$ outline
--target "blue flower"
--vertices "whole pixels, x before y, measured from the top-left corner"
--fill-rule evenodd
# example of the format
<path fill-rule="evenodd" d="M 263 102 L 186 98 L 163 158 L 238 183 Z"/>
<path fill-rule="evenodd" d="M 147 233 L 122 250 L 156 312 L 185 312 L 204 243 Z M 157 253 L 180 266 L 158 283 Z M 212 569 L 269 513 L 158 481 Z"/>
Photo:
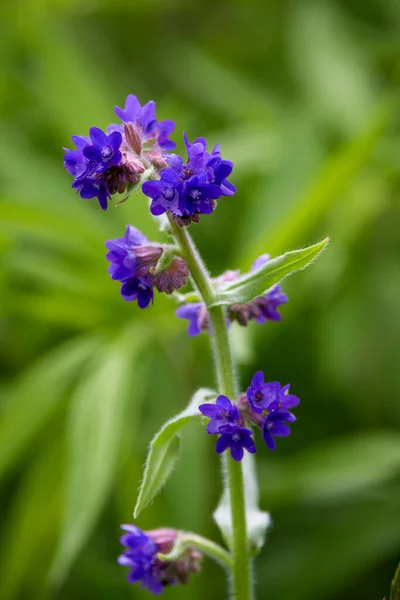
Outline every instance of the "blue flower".
<path fill-rule="evenodd" d="M 156 544 L 141 530 L 133 525 L 122 525 L 121 528 L 129 532 L 121 537 L 121 544 L 126 547 L 122 555 L 117 559 L 120 565 L 130 567 L 130 571 L 127 579 L 129 583 L 133 583 L 142 582 L 142 587 L 157 595 L 163 591 L 164 586 L 158 576 L 157 566 L 155 561 L 157 550 Z"/>
<path fill-rule="evenodd" d="M 169 294 L 185 285 L 189 273 L 185 261 L 179 257 L 173 257 L 168 265 L 158 273 L 153 274 L 153 270 L 157 265 L 163 253 L 163 248 L 157 244 L 153 244 L 135 227 L 128 225 L 124 237 L 106 241 L 105 245 L 108 250 L 106 257 L 110 263 L 108 271 L 112 279 L 121 282 L 121 294 L 125 301 L 137 301 L 139 308 L 145 308 L 154 301 L 154 286 L 160 292 L 165 292 Z"/>
<path fill-rule="evenodd" d="M 159 170 L 168 166 L 163 152 L 172 150 L 176 145 L 168 138 L 175 126 L 173 121 L 157 121 L 155 115 L 155 104 L 152 100 L 142 107 L 135 96 L 129 94 L 124 109 L 115 106 L 115 113 L 123 120 L 123 125 L 109 125 L 106 133 L 96 127 L 90 128 L 90 137 L 82 136 L 71 136 L 76 148 L 72 150 L 65 148 L 64 165 L 68 173 L 74 177 L 73 186 L 84 199 L 97 197 L 103 210 L 107 209 L 107 202 L 114 193 L 124 193 L 137 183 L 145 170 L 154 167 Z"/>
<path fill-rule="evenodd" d="M 128 225 L 124 237 L 108 241 L 104 244 L 109 251 L 105 257 L 111 262 L 108 270 L 112 279 L 121 282 L 121 294 L 125 301 L 137 301 L 139 308 L 146 308 L 154 299 L 153 284 L 150 277 L 149 265 L 149 261 L 143 261 L 136 253 L 138 248 L 147 247 L 152 254 L 153 262 L 150 261 L 150 265 L 156 264 L 162 253 L 162 249 L 159 247 L 145 246 L 150 243 L 147 238 L 135 227 Z"/>
<path fill-rule="evenodd" d="M 143 193 L 152 199 L 150 209 L 153 215 L 159 215 L 169 211 L 180 225 L 186 225 L 198 220 L 200 214 L 210 214 L 214 209 L 216 205 L 215 201 L 223 195 L 231 195 L 236 191 L 234 187 L 227 179 L 233 168 L 233 163 L 221 159 L 219 147 L 215 147 L 211 155 L 206 149 L 206 139 L 199 138 L 190 144 L 185 133 L 184 138 L 188 156 L 186 163 L 180 156 L 171 154 L 165 157 L 170 167 L 160 171 L 160 181 L 145 182 L 142 187 Z"/>
<path fill-rule="evenodd" d="M 259 414 L 266 410 L 273 410 L 282 409 L 287 410 L 295 407 L 300 403 L 300 399 L 296 396 L 287 393 L 290 387 L 290 384 L 281 387 L 280 383 L 275 381 L 264 384 L 264 372 L 258 371 L 253 377 L 251 383 L 246 392 L 247 398 L 253 410 Z"/>
<path fill-rule="evenodd" d="M 83 177 L 76 178 L 72 184 L 72 187 L 75 188 L 83 199 L 90 199 L 96 196 L 103 211 L 107 209 L 107 200 L 112 198 L 107 188 L 105 180 L 100 176 L 81 176 Z"/>
<path fill-rule="evenodd" d="M 290 426 L 284 422 L 292 422 L 296 420 L 296 418 L 291 412 L 284 410 L 272 410 L 264 419 L 261 426 L 262 436 L 265 443 L 270 450 L 275 450 L 276 444 L 275 437 L 285 437 L 291 434 Z"/>
<path fill-rule="evenodd" d="M 211 434 L 224 433 L 233 433 L 237 428 L 238 422 L 240 418 L 240 414 L 237 406 L 233 405 L 229 399 L 223 395 L 219 395 L 215 404 L 207 403 L 200 405 L 199 409 L 201 413 L 210 419 L 206 429 L 207 433 Z"/>
<path fill-rule="evenodd" d="M 68 173 L 75 177 L 79 177 L 85 174 L 87 170 L 87 161 L 83 154 L 83 148 L 90 143 L 90 138 L 85 136 L 72 136 L 72 140 L 76 146 L 76 150 L 69 150 L 66 148 L 64 148 L 65 152 L 64 159 L 64 165 Z"/>
<path fill-rule="evenodd" d="M 149 101 L 142 108 L 136 96 L 131 94 L 126 98 L 124 110 L 115 106 L 115 114 L 125 123 L 131 123 L 139 128 L 143 144 L 153 143 L 158 147 L 165 151 L 169 151 L 175 148 L 176 144 L 168 138 L 175 128 L 175 123 L 169 120 L 157 122 L 155 112 L 155 101 Z M 122 126 L 110 126 L 115 129 L 118 128 L 122 131 Z"/>
<path fill-rule="evenodd" d="M 175 314 L 178 318 L 187 319 L 189 320 L 188 335 L 192 337 L 198 335 L 203 331 L 208 330 L 210 325 L 208 313 L 204 305 L 200 303 L 185 303 L 176 310 Z"/>
<path fill-rule="evenodd" d="M 110 167 L 118 165 L 121 161 L 122 155 L 120 148 L 122 141 L 122 135 L 117 131 L 113 131 L 108 135 L 98 128 L 92 127 L 90 130 L 90 138 L 92 143 L 84 146 L 82 150 L 83 155 L 93 166 L 93 170 L 98 173 L 102 173 Z"/>
<path fill-rule="evenodd" d="M 288 302 L 288 296 L 281 291 L 280 285 L 276 285 L 264 296 L 255 300 L 253 307 L 253 318 L 257 323 L 262 324 L 269 320 L 278 321 L 282 318 L 277 309 L 279 306 Z"/>
<path fill-rule="evenodd" d="M 244 448 L 250 453 L 255 453 L 256 449 L 254 441 L 252 438 L 252 430 L 238 426 L 232 433 L 223 433 L 218 439 L 216 443 L 216 452 L 219 454 L 223 453 L 227 448 L 230 448 L 231 455 L 234 460 L 238 462 L 242 460 L 244 455 Z"/>
<path fill-rule="evenodd" d="M 168 210 L 174 214 L 182 216 L 184 213 L 184 204 L 182 196 L 182 189 L 183 185 L 179 181 L 177 173 L 171 168 L 166 168 L 161 171 L 161 176 L 160 180 L 151 180 L 144 183 L 142 187 L 143 193 L 152 199 L 150 210 L 153 215 L 158 216 L 164 213 Z"/>
<path fill-rule="evenodd" d="M 177 538 L 178 532 L 172 529 L 158 529 L 145 532 L 133 525 L 122 525 L 121 528 L 129 532 L 121 537 L 121 543 L 125 548 L 123 554 L 117 558 L 120 565 L 129 567 L 130 571 L 127 578 L 129 583 L 137 583 L 141 582 L 141 586 L 156 595 L 160 594 L 167 585 L 174 585 L 180 582 L 186 584 L 190 573 L 199 571 L 202 555 L 197 551 L 190 548 L 184 549 L 180 557 L 175 561 L 162 561 L 156 557 L 158 553 L 169 554 L 173 548 Z"/>

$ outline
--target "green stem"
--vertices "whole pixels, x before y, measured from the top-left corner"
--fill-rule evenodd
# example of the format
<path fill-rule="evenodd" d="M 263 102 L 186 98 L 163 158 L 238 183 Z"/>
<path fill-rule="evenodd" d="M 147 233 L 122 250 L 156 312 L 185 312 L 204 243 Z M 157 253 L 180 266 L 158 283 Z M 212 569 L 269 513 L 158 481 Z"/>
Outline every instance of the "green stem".
<path fill-rule="evenodd" d="M 230 499 L 232 526 L 232 540 L 231 544 L 232 558 L 232 592 L 234 600 L 252 600 L 251 562 L 250 551 L 247 535 L 244 488 L 242 464 L 228 457 L 226 462 L 227 483 Z M 219 390 L 223 394 L 233 400 L 238 396 L 237 390 L 233 357 L 226 322 L 224 308 L 220 306 L 208 308 L 211 322 L 214 351 Z M 211 305 L 214 295 L 214 288 L 204 265 L 186 229 L 180 227 L 174 222 L 170 221 L 172 232 L 188 265 L 194 283 L 207 307 Z"/>
<path fill-rule="evenodd" d="M 229 571 L 232 569 L 232 556 L 223 547 L 204 537 L 191 532 L 181 532 L 178 537 L 175 546 L 169 554 L 159 554 L 158 556 L 161 560 L 168 561 L 178 560 L 186 549 L 196 549 L 207 555 Z"/>

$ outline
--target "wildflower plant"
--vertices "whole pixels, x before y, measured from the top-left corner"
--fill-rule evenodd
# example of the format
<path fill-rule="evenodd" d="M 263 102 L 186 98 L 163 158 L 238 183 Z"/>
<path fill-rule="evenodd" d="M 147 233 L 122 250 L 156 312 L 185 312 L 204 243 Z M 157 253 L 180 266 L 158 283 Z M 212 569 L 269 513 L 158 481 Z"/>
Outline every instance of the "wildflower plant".
<path fill-rule="evenodd" d="M 205 226 L 220 202 L 226 202 L 237 191 L 231 180 L 233 162 L 222 158 L 219 145 L 209 151 L 205 138 L 199 137 L 192 142 L 183 134 L 187 157 L 183 158 L 174 153 L 175 143 L 169 138 L 175 128 L 173 121 L 157 121 L 154 101 L 142 106 L 134 95 L 128 95 L 123 109 L 115 106 L 115 113 L 122 123 L 109 125 L 106 132 L 92 126 L 88 136 L 73 136 L 74 150 L 65 149 L 64 166 L 73 179 L 72 186 L 83 199 L 97 198 L 102 209 L 106 211 L 116 192 L 125 196 L 120 201 L 149 202 L 149 215 L 157 220 L 166 237 L 164 244 L 150 242 L 134 225 L 128 224 L 119 238 L 105 241 L 109 276 L 120 285 L 121 300 L 136 303 L 138 309 L 148 309 L 155 301 L 155 292 L 168 294 L 179 304 L 174 313 L 179 318 L 188 320 L 188 334 L 193 337 L 203 332 L 209 336 L 213 351 L 218 390 L 202 389 L 195 391 L 186 409 L 168 421 L 151 441 L 134 513 L 135 520 L 154 498 L 166 482 L 179 456 L 179 434 L 188 421 L 198 420 L 208 435 L 215 436 L 215 452 L 220 455 L 224 493 L 213 516 L 222 533 L 225 547 L 195 533 L 164 528 L 144 532 L 135 524 L 123 525 L 122 552 L 117 561 L 128 570 L 128 582 L 140 584 L 150 592 L 159 595 L 167 585 L 187 583 L 190 574 L 199 570 L 203 553 L 217 561 L 228 573 L 230 597 L 240 600 L 254 599 L 252 562 L 263 544 L 270 517 L 257 506 L 257 484 L 253 457 L 261 444 L 273 451 L 280 442 L 277 438 L 287 437 L 296 418 L 292 411 L 301 401 L 288 391 L 290 386 L 271 380 L 274 374 L 257 371 L 245 390 L 241 390 L 232 353 L 229 328 L 233 321 L 244 327 L 252 320 L 259 324 L 281 320 L 281 308 L 289 299 L 280 286 L 286 276 L 309 265 L 322 252 L 328 240 L 272 258 L 266 253 L 256 259 L 248 273 L 229 271 L 215 277 L 211 277 L 189 233 L 189 227 Z M 189 293 L 181 294 L 189 280 L 193 288 Z"/>

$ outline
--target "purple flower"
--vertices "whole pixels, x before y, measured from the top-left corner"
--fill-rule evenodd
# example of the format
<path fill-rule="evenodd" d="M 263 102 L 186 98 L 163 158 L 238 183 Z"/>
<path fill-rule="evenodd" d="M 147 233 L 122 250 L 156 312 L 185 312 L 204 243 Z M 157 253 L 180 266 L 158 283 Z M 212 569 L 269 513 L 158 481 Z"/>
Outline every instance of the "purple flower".
<path fill-rule="evenodd" d="M 116 239 L 107 241 L 105 245 L 108 250 L 106 257 L 110 262 L 108 271 L 112 279 L 121 282 L 121 294 L 125 301 L 137 301 L 139 308 L 145 308 L 154 301 L 154 286 L 159 291 L 169 294 L 185 285 L 189 272 L 185 261 L 179 257 L 173 257 L 168 265 L 158 273 L 152 273 L 164 251 L 162 247 L 156 244 L 151 244 L 147 238 L 135 227 L 128 225 L 124 236 Z"/>
<path fill-rule="evenodd" d="M 147 307 L 150 303 L 154 303 L 154 293 L 152 285 L 150 281 L 146 281 L 145 278 L 138 278 L 134 277 L 126 280 L 122 283 L 121 290 L 121 295 L 125 301 L 137 301 L 139 308 L 143 309 Z"/>
<path fill-rule="evenodd" d="M 131 123 L 139 128 L 143 142 L 153 142 L 154 145 L 166 151 L 174 149 L 176 144 L 168 138 L 175 128 L 175 123 L 169 120 L 157 122 L 155 112 L 155 101 L 149 101 L 142 108 L 136 96 L 131 94 L 126 98 L 124 110 L 116 106 L 115 111 L 116 116 L 121 119 L 124 123 Z M 111 126 L 122 130 L 122 126 Z"/>
<path fill-rule="evenodd" d="M 100 205 L 103 210 L 107 210 L 107 202 L 111 197 L 104 180 L 102 176 L 83 176 L 75 179 L 71 186 L 77 190 L 77 191 L 83 199 L 89 199 L 97 197 Z"/>
<path fill-rule="evenodd" d="M 144 183 L 142 187 L 143 193 L 152 199 L 150 210 L 153 215 L 158 216 L 164 213 L 168 210 L 174 214 L 182 216 L 184 213 L 183 199 L 181 193 L 182 189 L 182 185 L 179 181 L 178 176 L 172 168 L 166 168 L 161 171 L 161 176 L 160 180 L 151 180 Z"/>
<path fill-rule="evenodd" d="M 296 420 L 296 417 L 288 411 L 284 410 L 272 410 L 264 419 L 261 426 L 262 436 L 265 443 L 270 450 L 274 450 L 276 447 L 276 442 L 274 437 L 285 437 L 289 435 L 291 431 L 289 426 L 285 422 L 292 422 Z"/>
<path fill-rule="evenodd" d="M 253 410 L 258 413 L 262 413 L 264 410 L 268 410 L 269 406 L 277 397 L 281 388 L 279 383 L 277 382 L 264 383 L 264 374 L 262 371 L 258 371 L 253 377 L 251 383 L 246 392 L 247 398 Z"/>
<path fill-rule="evenodd" d="M 74 178 L 73 186 L 83 199 L 97 197 L 102 208 L 107 209 L 107 201 L 115 193 L 130 193 L 133 185 L 137 184 L 145 170 L 154 167 L 159 170 L 168 166 L 163 152 L 174 149 L 175 144 L 168 138 L 176 125 L 171 121 L 157 122 L 155 115 L 155 104 L 152 100 L 142 107 L 135 96 L 129 94 L 124 109 L 115 107 L 115 113 L 123 120 L 123 125 L 109 125 L 106 133 L 96 127 L 90 128 L 90 137 L 76 136 L 71 137 L 77 149 L 71 150 L 64 148 L 64 167 Z"/>
<path fill-rule="evenodd" d="M 279 306 L 288 302 L 288 296 L 281 291 L 280 285 L 276 285 L 263 297 L 256 300 L 254 310 L 255 317 L 254 318 L 256 322 L 262 324 L 269 320 L 278 321 L 282 318 L 277 309 Z M 255 315 L 259 312 L 258 316 Z"/>
<path fill-rule="evenodd" d="M 223 453 L 227 448 L 230 448 L 231 455 L 234 460 L 238 462 L 242 460 L 244 455 L 244 448 L 250 453 L 255 453 L 256 449 L 254 441 L 252 438 L 252 430 L 238 426 L 233 433 L 223 433 L 218 439 L 216 443 L 216 452 L 219 454 Z"/>
<path fill-rule="evenodd" d="M 175 314 L 178 318 L 187 319 L 189 320 L 188 335 L 192 337 L 200 334 L 201 332 L 209 329 L 209 316 L 204 305 L 200 303 L 189 303 L 181 305 L 176 311 Z"/>
<path fill-rule="evenodd" d="M 152 247 L 149 243 L 148 239 L 137 229 L 128 224 L 124 237 L 108 241 L 104 244 L 109 251 L 105 257 L 111 262 L 108 270 L 112 279 L 121 282 L 121 294 L 125 301 L 137 301 L 139 308 L 146 308 L 154 299 L 153 283 L 150 277 L 149 267 L 156 264 L 162 253 L 161 247 Z M 136 251 L 140 248 L 148 248 L 153 261 L 147 261 L 141 257 L 137 256 Z"/>
<path fill-rule="evenodd" d="M 111 240 L 105 242 L 105 246 L 109 251 L 106 255 L 106 259 L 112 262 L 108 270 L 112 280 L 123 281 L 131 277 L 135 276 L 138 262 L 135 253 L 135 248 L 149 244 L 149 240 L 136 228 L 131 225 L 127 225 L 124 237 Z"/>
<path fill-rule="evenodd" d="M 83 136 L 72 136 L 72 140 L 76 146 L 76 150 L 69 150 L 66 148 L 64 148 L 65 152 L 64 159 L 64 165 L 68 173 L 69 173 L 75 177 L 79 177 L 85 174 L 87 167 L 87 161 L 83 154 L 83 149 L 86 145 L 90 143 L 90 138 Z"/>
<path fill-rule="evenodd" d="M 119 150 L 122 142 L 122 135 L 118 131 L 114 131 L 108 135 L 98 128 L 92 127 L 90 130 L 90 138 L 92 143 L 84 146 L 82 150 L 83 156 L 94 165 L 94 170 L 99 173 L 103 172 L 109 167 L 118 165 L 122 158 L 122 154 Z"/>
<path fill-rule="evenodd" d="M 221 160 L 220 146 L 219 144 L 214 147 L 211 155 L 211 159 L 207 165 L 211 172 L 212 182 L 220 186 L 223 194 L 228 196 L 233 195 L 236 191 L 236 187 L 232 183 L 227 180 L 233 169 L 233 164 L 231 161 Z"/>
<path fill-rule="evenodd" d="M 215 404 L 207 403 L 200 405 L 199 409 L 201 413 L 210 419 L 206 429 L 207 433 L 211 434 L 224 433 L 233 433 L 237 428 L 238 422 L 240 418 L 240 414 L 237 406 L 233 405 L 229 399 L 223 395 L 219 395 Z"/>
<path fill-rule="evenodd" d="M 127 579 L 129 583 L 133 583 L 142 582 L 142 587 L 155 594 L 160 594 L 163 590 L 164 586 L 159 579 L 155 561 L 157 550 L 156 544 L 140 529 L 132 525 L 122 525 L 121 528 L 129 532 L 121 537 L 121 544 L 126 547 L 123 554 L 119 556 L 118 561 L 120 565 L 130 567 L 130 571 Z"/>
<path fill-rule="evenodd" d="M 169 211 L 180 225 L 186 225 L 198 220 L 200 214 L 210 214 L 216 206 L 215 200 L 224 195 L 232 195 L 236 188 L 226 180 L 233 168 L 233 163 L 221 159 L 218 146 L 211 155 L 206 149 L 206 139 L 198 138 L 191 144 L 184 133 L 184 138 L 188 156 L 186 163 L 180 156 L 171 154 L 165 157 L 170 167 L 160 171 L 160 181 L 145 182 L 142 188 L 143 192 L 152 199 L 150 210 L 155 215 L 159 215 Z"/>
<path fill-rule="evenodd" d="M 264 384 L 264 372 L 258 371 L 253 377 L 251 383 L 246 392 L 248 401 L 252 408 L 257 413 L 261 413 L 266 410 L 273 410 L 282 409 L 287 410 L 295 407 L 300 403 L 300 399 L 293 395 L 287 393 L 290 387 L 290 383 L 281 388 L 280 383 L 275 381 Z"/>
<path fill-rule="evenodd" d="M 130 567 L 130 571 L 127 579 L 129 583 L 141 582 L 141 586 L 156 595 L 160 594 L 166 585 L 174 585 L 179 582 L 186 583 L 191 572 L 198 572 L 202 555 L 198 552 L 190 548 L 184 550 L 181 556 L 175 561 L 162 561 L 157 558 L 157 553 L 169 554 L 174 546 L 178 532 L 172 529 L 158 529 L 144 532 L 134 525 L 122 525 L 121 528 L 129 532 L 121 537 L 121 543 L 125 548 L 123 554 L 117 558 L 120 565 Z"/>

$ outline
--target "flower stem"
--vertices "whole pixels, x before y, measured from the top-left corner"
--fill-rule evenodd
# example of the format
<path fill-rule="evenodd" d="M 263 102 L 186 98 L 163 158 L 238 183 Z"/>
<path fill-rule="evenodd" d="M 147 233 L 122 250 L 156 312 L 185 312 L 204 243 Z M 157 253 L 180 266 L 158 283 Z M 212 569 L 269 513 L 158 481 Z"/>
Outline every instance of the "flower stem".
<path fill-rule="evenodd" d="M 227 327 L 224 308 L 220 306 L 210 308 L 214 294 L 214 288 L 201 258 L 197 251 L 191 238 L 186 229 L 180 227 L 170 219 L 171 229 L 186 261 L 193 281 L 209 311 L 211 324 L 216 368 L 219 391 L 233 400 L 238 396 L 236 382 L 234 364 Z M 226 462 L 227 480 L 227 486 L 229 491 L 232 525 L 232 539 L 231 543 L 232 559 L 232 597 L 236 600 L 252 600 L 253 596 L 252 590 L 250 550 L 247 535 L 244 488 L 242 464 L 228 457 Z"/>
<path fill-rule="evenodd" d="M 189 548 L 198 550 L 207 555 L 218 563 L 227 570 L 232 570 L 232 558 L 229 552 L 224 549 L 223 547 L 204 537 L 191 532 L 181 532 L 178 537 L 175 546 L 169 554 L 159 554 L 158 557 L 162 560 L 167 561 L 174 560 L 178 560 L 185 550 Z"/>

